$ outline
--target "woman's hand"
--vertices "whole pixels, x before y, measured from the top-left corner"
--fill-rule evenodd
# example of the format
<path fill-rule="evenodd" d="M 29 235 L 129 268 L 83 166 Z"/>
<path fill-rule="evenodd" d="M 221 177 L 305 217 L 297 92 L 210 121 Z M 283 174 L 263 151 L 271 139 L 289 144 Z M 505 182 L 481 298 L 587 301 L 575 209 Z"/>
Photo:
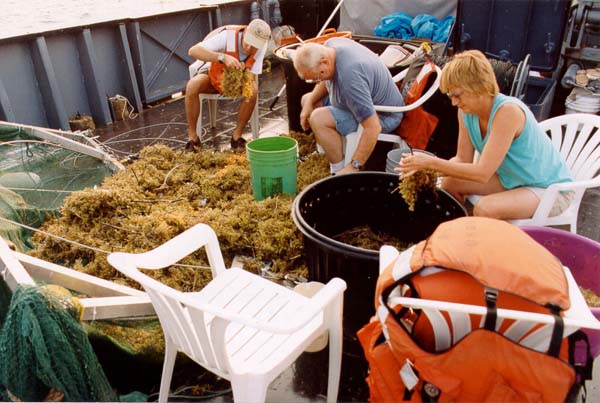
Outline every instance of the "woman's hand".
<path fill-rule="evenodd" d="M 436 158 L 436 157 L 423 153 L 403 153 L 398 167 L 393 170 L 400 173 L 402 177 L 407 177 L 415 173 L 416 171 L 427 168 L 433 168 L 433 164 Z"/>

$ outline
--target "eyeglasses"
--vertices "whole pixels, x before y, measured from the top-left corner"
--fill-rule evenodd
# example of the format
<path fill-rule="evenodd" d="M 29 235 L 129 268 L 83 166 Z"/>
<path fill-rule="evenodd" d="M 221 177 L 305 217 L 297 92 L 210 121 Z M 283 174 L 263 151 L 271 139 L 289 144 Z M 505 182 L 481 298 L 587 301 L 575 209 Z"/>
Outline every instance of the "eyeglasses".
<path fill-rule="evenodd" d="M 317 79 L 304 79 L 305 82 L 309 84 L 320 83 L 322 81 L 320 75 L 320 69 L 317 74 Z"/>

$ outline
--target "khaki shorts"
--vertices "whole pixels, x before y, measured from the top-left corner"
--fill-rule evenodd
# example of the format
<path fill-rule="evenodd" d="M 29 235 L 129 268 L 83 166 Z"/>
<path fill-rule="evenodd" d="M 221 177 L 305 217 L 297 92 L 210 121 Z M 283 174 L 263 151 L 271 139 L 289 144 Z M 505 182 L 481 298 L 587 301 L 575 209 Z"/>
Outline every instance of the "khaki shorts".
<path fill-rule="evenodd" d="M 550 217 L 556 216 L 560 214 L 568 208 L 574 198 L 575 192 L 571 191 L 567 191 L 563 192 L 560 192 L 549 214 Z M 541 200 L 543 196 L 547 189 L 546 188 L 532 187 L 524 187 L 534 193 Z"/>

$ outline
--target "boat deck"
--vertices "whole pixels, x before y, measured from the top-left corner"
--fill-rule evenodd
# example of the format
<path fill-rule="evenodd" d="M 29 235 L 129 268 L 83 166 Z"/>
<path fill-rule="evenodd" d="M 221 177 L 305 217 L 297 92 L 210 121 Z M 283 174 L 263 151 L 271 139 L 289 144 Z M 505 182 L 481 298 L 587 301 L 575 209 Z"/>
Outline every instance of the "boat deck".
<path fill-rule="evenodd" d="M 142 147 L 160 142 L 170 145 L 175 148 L 183 148 L 187 139 L 187 129 L 183 98 L 179 96 L 167 102 L 158 104 L 147 109 L 134 119 L 129 119 L 117 122 L 110 126 L 96 129 L 97 139 L 114 152 L 121 159 L 138 152 Z M 266 399 L 273 402 L 305 402 L 324 401 L 327 378 L 327 349 L 318 353 L 304 353 L 292 368 L 282 374 L 271 386 Z M 289 132 L 285 91 L 272 111 L 269 107 L 285 81 L 282 66 L 273 66 L 271 71 L 261 76 L 259 109 L 260 113 L 260 136 L 271 136 Z M 368 401 L 368 388 L 364 380 L 367 368 L 364 359 L 358 355 L 345 354 L 339 396 L 339 401 Z M 236 121 L 237 109 L 237 101 L 220 101 L 217 119 L 217 127 L 206 131 L 202 138 L 202 143 L 204 147 L 222 150 L 229 147 L 229 140 Z M 578 224 L 578 233 L 600 242 L 600 189 L 595 189 L 587 192 L 582 203 Z M 593 381 L 587 384 L 587 401 L 600 401 L 600 362 L 596 361 Z M 216 401 L 232 401 L 232 395 L 225 395 Z M 204 122 L 208 121 L 208 108 L 204 108 Z M 251 140 L 249 125 L 244 136 Z"/>

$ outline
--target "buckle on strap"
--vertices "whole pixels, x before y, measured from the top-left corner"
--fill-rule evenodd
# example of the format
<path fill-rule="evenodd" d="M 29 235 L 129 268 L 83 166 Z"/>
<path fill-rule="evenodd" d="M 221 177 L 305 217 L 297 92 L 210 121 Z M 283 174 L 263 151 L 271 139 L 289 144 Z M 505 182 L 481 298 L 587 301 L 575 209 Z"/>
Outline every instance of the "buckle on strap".
<path fill-rule="evenodd" d="M 497 308 L 498 290 L 489 287 L 485 287 L 484 292 L 487 310 L 484 326 L 485 330 L 495 331 L 496 326 L 497 314 Z"/>

